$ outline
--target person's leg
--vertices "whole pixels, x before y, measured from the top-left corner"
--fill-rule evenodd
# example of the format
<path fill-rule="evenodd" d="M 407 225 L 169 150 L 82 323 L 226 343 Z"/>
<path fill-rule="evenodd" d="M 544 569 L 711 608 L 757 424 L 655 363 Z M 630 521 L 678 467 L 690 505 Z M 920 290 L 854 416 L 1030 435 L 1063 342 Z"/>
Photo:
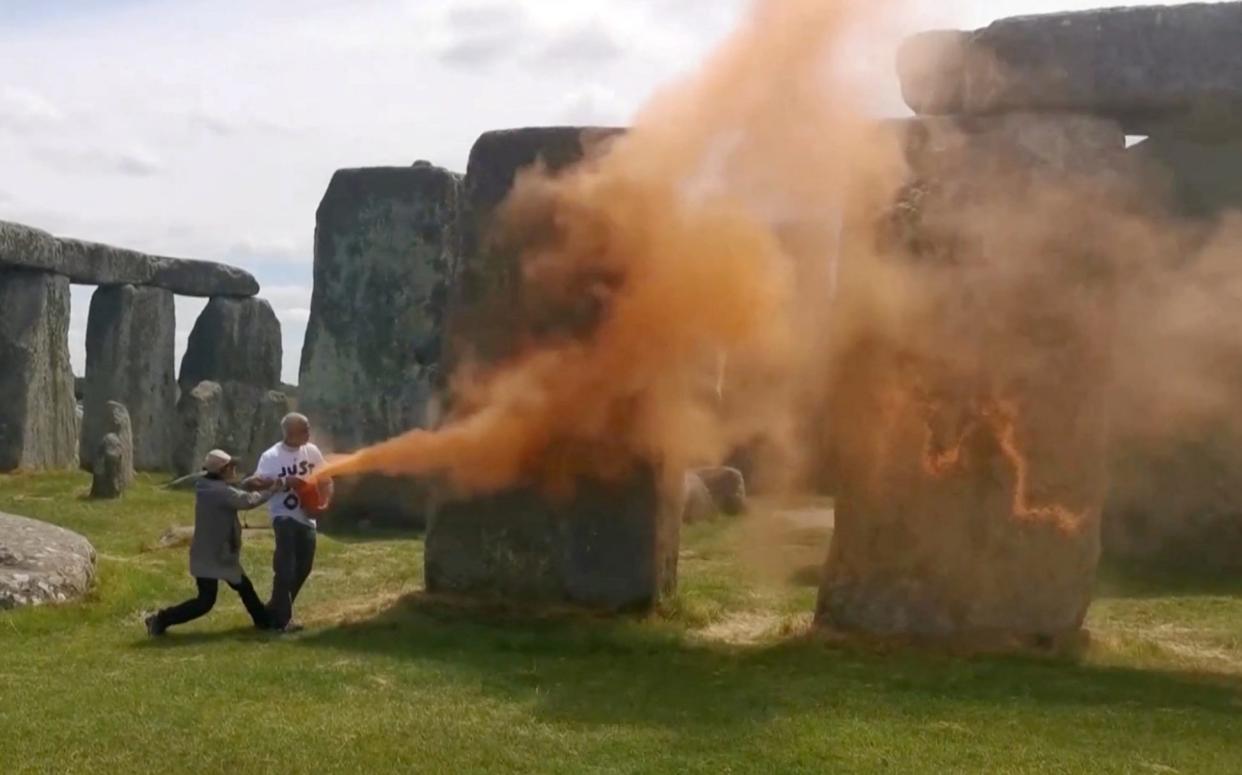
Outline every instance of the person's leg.
<path fill-rule="evenodd" d="M 302 525 L 298 525 L 299 529 L 297 545 L 296 572 L 293 586 L 291 590 L 291 602 L 295 601 L 302 587 L 312 571 L 317 547 L 317 535 L 315 529 Z"/>
<path fill-rule="evenodd" d="M 267 607 L 271 626 L 275 629 L 283 628 L 291 619 L 292 599 L 292 591 L 296 574 L 296 523 L 289 519 L 278 519 L 273 522 L 273 529 L 275 540 L 275 549 L 273 557 L 273 579 L 272 594 Z"/>
<path fill-rule="evenodd" d="M 239 584 L 230 583 L 230 587 L 238 593 L 256 628 L 261 629 L 267 629 L 270 625 L 269 613 L 258 596 L 250 579 L 244 573 Z"/>
<path fill-rule="evenodd" d="M 195 578 L 199 595 L 194 598 L 172 607 L 159 611 L 155 616 L 154 629 L 157 635 L 172 626 L 183 624 L 203 616 L 213 608 L 217 597 L 218 583 L 216 579 Z"/>

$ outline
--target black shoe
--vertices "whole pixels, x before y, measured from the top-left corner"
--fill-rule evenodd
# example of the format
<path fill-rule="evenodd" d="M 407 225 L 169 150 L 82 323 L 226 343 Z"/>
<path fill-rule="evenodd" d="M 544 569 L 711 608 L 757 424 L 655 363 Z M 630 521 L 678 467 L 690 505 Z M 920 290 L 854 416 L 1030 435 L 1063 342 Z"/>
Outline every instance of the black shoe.
<path fill-rule="evenodd" d="M 153 638 L 160 637 L 165 634 L 165 629 L 159 625 L 158 619 L 158 615 L 154 614 L 145 617 L 144 622 L 148 635 Z"/>

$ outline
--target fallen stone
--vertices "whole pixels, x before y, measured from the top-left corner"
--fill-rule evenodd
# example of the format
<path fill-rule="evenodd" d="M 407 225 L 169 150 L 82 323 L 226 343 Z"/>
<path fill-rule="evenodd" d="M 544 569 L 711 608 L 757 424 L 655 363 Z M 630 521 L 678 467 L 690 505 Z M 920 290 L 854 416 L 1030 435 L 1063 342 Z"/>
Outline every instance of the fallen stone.
<path fill-rule="evenodd" d="M 95 285 L 139 285 L 163 288 L 181 295 L 206 297 L 213 296 L 252 296 L 258 293 L 258 283 L 250 274 L 238 268 L 212 262 L 147 255 L 136 251 L 73 239 L 59 239 L 41 230 L 15 223 L 0 221 L 0 266 L 16 266 L 51 272 L 66 276 L 73 283 Z"/>
<path fill-rule="evenodd" d="M 684 476 L 683 499 L 681 511 L 681 519 L 684 524 L 693 524 L 709 520 L 715 517 L 718 511 L 710 491 L 700 476 L 693 472 L 686 472 Z"/>
<path fill-rule="evenodd" d="M 161 549 L 169 549 L 189 546 L 193 539 L 194 531 L 194 526 L 171 526 L 162 533 L 157 542 L 157 547 Z"/>
<path fill-rule="evenodd" d="M 125 470 L 126 459 L 129 455 L 120 436 L 115 433 L 108 433 L 100 440 L 93 462 L 93 475 L 90 497 L 94 499 L 114 499 L 120 497 L 130 482 Z"/>
<path fill-rule="evenodd" d="M 70 305 L 69 284 L 66 278 L 43 272 L 0 267 L 0 471 L 19 469 L 39 470 L 73 468 L 77 457 L 74 385 L 68 350 L 69 309 Z"/>
<path fill-rule="evenodd" d="M 1216 138 L 1235 136 L 1242 125 L 1242 63 L 1235 54 L 1237 41 L 1242 34 L 1242 2 L 1116 8 L 1003 19 L 975 32 L 936 31 L 913 36 L 898 55 L 898 68 L 906 103 L 922 115 L 989 115 L 1017 111 L 1091 114 L 1119 121 L 1128 134 L 1178 133 Z"/>
<path fill-rule="evenodd" d="M 607 611 L 646 610 L 675 589 L 680 517 L 681 480 L 661 482 L 650 469 L 619 485 L 581 480 L 571 498 L 559 502 L 531 489 L 517 488 L 494 496 L 447 502 L 432 514 L 427 529 L 425 579 L 428 592 L 538 605 L 563 604 Z"/>
<path fill-rule="evenodd" d="M 898 124 L 916 178 L 887 212 L 874 214 L 875 229 L 852 229 L 844 238 L 837 309 L 867 310 L 877 271 L 893 272 L 909 281 L 899 310 L 870 324 L 861 314 L 839 345 L 838 378 L 828 389 L 837 486 L 834 534 L 819 597 L 817 623 L 826 628 L 879 635 L 958 638 L 997 633 L 1038 640 L 1079 631 L 1090 603 L 1100 549 L 1100 517 L 1105 491 L 1113 290 L 1092 245 L 1093 237 L 1112 226 L 1076 198 L 1047 204 L 1038 223 L 1022 225 L 999 214 L 1031 205 L 1035 182 L 1064 185 L 1106 202 L 1114 166 L 1123 154 L 1119 128 L 1092 119 L 1011 117 L 963 122 L 919 120 Z"/>
<path fill-rule="evenodd" d="M 200 470 L 206 454 L 213 449 L 219 448 L 220 426 L 223 413 L 223 391 L 219 383 L 203 381 L 181 395 L 177 405 L 178 424 L 173 456 L 173 470 L 176 474 L 187 475 Z"/>
<path fill-rule="evenodd" d="M 283 353 L 280 324 L 267 300 L 252 298 L 212 297 L 204 308 L 192 329 L 182 361 L 179 379 L 180 389 L 185 392 L 206 379 L 220 383 L 233 382 L 269 389 L 279 386 Z"/>
<path fill-rule="evenodd" d="M 99 429 L 105 420 L 107 402 L 116 401 L 128 408 L 132 431 L 135 467 L 140 470 L 156 471 L 168 469 L 171 464 L 176 418 L 177 388 L 174 376 L 175 312 L 172 292 L 161 289 L 123 285 L 99 287 L 92 296 L 87 332 L 86 396 L 80 457 L 83 468 L 91 470 L 96 445 L 103 434 Z"/>
<path fill-rule="evenodd" d="M 96 552 L 90 543 L 80 535 L 50 524 L 16 516 L 0 513 L 0 610 L 33 605 L 70 602 L 82 596 L 89 590 L 95 573 Z"/>
<path fill-rule="evenodd" d="M 731 516 L 743 513 L 746 509 L 747 502 L 746 485 L 742 473 L 737 469 L 725 467 L 699 469 L 694 472 L 707 488 L 718 512 Z"/>

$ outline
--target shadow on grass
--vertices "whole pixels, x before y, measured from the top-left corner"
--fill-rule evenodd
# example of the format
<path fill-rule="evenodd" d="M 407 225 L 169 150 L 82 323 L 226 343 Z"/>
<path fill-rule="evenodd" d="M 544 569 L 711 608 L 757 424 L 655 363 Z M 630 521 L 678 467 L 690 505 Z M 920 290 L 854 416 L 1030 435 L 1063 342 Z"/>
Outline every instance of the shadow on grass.
<path fill-rule="evenodd" d="M 253 627 L 240 627 L 227 630 L 206 632 L 181 632 L 170 630 L 160 637 L 145 636 L 133 644 L 133 648 L 145 650 L 166 650 L 214 644 L 229 641 L 260 642 L 275 640 L 281 638 L 281 634 L 258 630 Z"/>
<path fill-rule="evenodd" d="M 1233 676 L 1083 666 L 1070 661 L 1016 657 L 960 659 L 944 654 L 897 650 L 882 653 L 859 646 L 829 645 L 809 637 L 753 648 L 688 643 L 678 626 L 657 621 L 605 620 L 581 616 L 523 617 L 497 609 L 460 606 L 413 594 L 370 619 L 307 635 L 299 645 L 437 663 L 482 686 L 489 695 L 534 705 L 545 719 L 577 723 L 728 727 L 827 709 L 919 718 L 926 714 L 952 713 L 968 707 L 1053 715 L 1088 707 L 1118 708 L 1138 712 L 1152 706 L 1236 717 L 1242 682 Z"/>

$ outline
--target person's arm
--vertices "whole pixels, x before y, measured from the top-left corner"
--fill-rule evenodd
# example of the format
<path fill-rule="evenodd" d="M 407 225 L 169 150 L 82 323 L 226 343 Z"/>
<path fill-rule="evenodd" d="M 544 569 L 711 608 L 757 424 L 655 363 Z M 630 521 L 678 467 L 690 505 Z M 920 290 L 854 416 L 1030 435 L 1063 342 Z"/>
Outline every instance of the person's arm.
<path fill-rule="evenodd" d="M 255 492 L 267 490 L 273 486 L 277 479 L 272 462 L 272 458 L 266 454 L 261 455 L 257 464 L 256 472 L 241 483 L 241 488 L 248 491 Z"/>
<path fill-rule="evenodd" d="M 226 501 L 230 508 L 240 511 L 248 511 L 263 505 L 275 495 L 279 488 L 273 484 L 262 490 L 256 491 L 248 491 L 230 486 L 226 491 Z"/>

